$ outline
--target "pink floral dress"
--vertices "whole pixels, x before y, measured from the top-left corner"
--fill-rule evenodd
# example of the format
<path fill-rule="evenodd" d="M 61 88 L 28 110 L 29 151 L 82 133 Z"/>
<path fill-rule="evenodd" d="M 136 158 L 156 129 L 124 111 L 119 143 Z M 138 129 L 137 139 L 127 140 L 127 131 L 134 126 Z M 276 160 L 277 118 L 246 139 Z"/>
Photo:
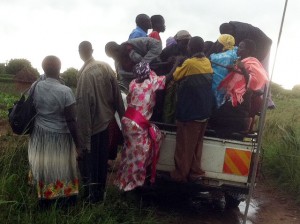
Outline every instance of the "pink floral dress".
<path fill-rule="evenodd" d="M 140 126 L 134 121 L 124 116 L 121 121 L 122 123 L 122 129 L 124 137 L 124 146 L 121 159 L 120 167 L 117 174 L 116 185 L 121 189 L 127 191 L 132 190 L 137 187 L 143 185 L 146 177 L 146 168 L 151 163 L 153 154 L 153 143 L 149 135 L 148 129 L 145 129 Z M 129 94 L 127 97 L 128 107 L 132 107 L 143 115 L 148 121 L 152 115 L 155 102 L 155 91 L 161 89 L 165 89 L 165 76 L 157 76 L 152 70 L 149 77 L 142 83 L 136 83 L 134 79 L 130 84 L 129 89 Z M 158 146 L 161 141 L 162 137 L 161 133 L 157 127 L 153 127 L 156 133 L 156 142 Z"/>

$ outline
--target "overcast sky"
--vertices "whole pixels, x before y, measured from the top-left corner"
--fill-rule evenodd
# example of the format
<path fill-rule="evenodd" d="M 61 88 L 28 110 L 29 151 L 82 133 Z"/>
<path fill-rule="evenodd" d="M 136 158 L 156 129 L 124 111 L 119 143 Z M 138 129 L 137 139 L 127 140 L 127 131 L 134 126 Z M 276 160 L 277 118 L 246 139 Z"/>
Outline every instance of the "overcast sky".
<path fill-rule="evenodd" d="M 164 16 L 166 23 L 166 31 L 160 35 L 165 46 L 165 40 L 170 36 L 174 36 L 176 32 L 182 29 L 188 30 L 192 36 L 200 36 L 205 40 L 215 41 L 219 35 L 219 25 L 224 22 L 235 21 L 247 22 L 262 29 L 273 41 L 272 55 L 274 56 L 285 0 L 210 0 L 206 1 L 194 0 L 146 0 L 65 0 L 1 0 L 0 5 L 1 12 L 0 23 L 0 63 L 4 63 L 13 58 L 26 58 L 31 62 L 33 67 L 37 68 L 41 73 L 41 62 L 45 56 L 50 54 L 58 56 L 62 62 L 62 72 L 70 67 L 79 69 L 83 63 L 78 56 L 78 44 L 84 40 L 89 40 L 93 46 L 95 59 L 105 61 L 113 65 L 113 61 L 104 54 L 104 47 L 107 42 L 113 40 L 119 43 L 126 41 L 130 33 L 135 27 L 135 18 L 137 14 L 144 13 L 149 15 L 160 14 Z M 300 0 L 289 0 L 288 6 L 274 74 L 272 80 L 286 88 L 290 88 L 296 84 L 300 84 L 300 70 L 295 65 L 300 65 L 300 31 L 299 27 L 300 21 Z M 273 59 L 269 65 L 272 67 Z"/>

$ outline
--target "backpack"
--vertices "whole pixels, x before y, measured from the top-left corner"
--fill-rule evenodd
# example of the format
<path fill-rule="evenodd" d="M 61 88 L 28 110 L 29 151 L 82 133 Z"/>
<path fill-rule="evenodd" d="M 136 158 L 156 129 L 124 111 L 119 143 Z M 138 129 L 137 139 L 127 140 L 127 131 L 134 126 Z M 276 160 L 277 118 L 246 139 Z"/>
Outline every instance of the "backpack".
<path fill-rule="evenodd" d="M 33 102 L 34 100 L 33 96 L 35 88 L 38 82 L 38 80 L 33 86 L 31 91 L 30 92 L 30 88 L 23 93 L 20 99 L 20 100 L 15 102 L 13 107 L 9 109 L 9 115 L 8 113 L 9 123 L 14 133 L 18 135 L 24 135 L 29 134 L 32 132 L 34 125 L 34 120 L 37 113 Z M 29 91 L 29 96 L 28 96 L 26 100 L 25 94 L 28 92 Z"/>

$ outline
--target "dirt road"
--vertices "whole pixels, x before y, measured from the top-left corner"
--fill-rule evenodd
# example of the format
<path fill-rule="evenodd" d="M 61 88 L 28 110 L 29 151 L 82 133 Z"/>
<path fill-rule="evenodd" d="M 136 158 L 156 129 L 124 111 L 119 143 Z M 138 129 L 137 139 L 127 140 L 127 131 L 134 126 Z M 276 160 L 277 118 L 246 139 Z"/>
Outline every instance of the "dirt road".
<path fill-rule="evenodd" d="M 285 192 L 281 192 L 273 187 L 270 181 L 262 179 L 257 185 L 250 205 L 246 224 L 300 224 L 300 205 L 297 206 L 294 200 Z M 238 224 L 242 223 L 246 204 L 245 202 L 241 203 L 239 207 L 235 209 L 226 210 L 222 213 L 217 211 L 209 205 L 205 205 L 196 211 L 192 211 L 188 208 L 184 206 L 178 206 L 174 201 L 168 205 L 166 204 L 161 207 L 159 205 L 158 210 L 160 210 L 159 216 L 163 216 L 171 213 L 173 217 L 171 224 Z"/>
<path fill-rule="evenodd" d="M 300 224 L 300 205 L 296 205 L 295 201 L 287 192 L 283 192 L 275 188 L 271 181 L 264 177 L 260 177 L 258 181 L 251 201 L 247 218 L 247 224 Z M 226 210 L 224 212 L 220 212 L 208 204 L 204 204 L 196 210 L 194 210 L 185 202 L 183 198 L 179 198 L 177 194 L 172 196 L 167 196 L 159 199 L 157 203 L 150 205 L 155 207 L 157 216 L 162 218 L 163 221 L 165 217 L 171 217 L 169 223 L 174 224 L 239 224 L 243 222 L 243 220 L 246 203 L 242 202 L 238 208 Z M 110 182 L 111 184 L 114 174 L 113 172 L 108 175 L 111 177 Z"/>
<path fill-rule="evenodd" d="M 270 224 L 300 224 L 300 206 L 296 204 L 294 199 L 287 192 L 283 192 L 273 187 L 272 182 L 265 179 L 266 178 L 261 178 L 260 182 L 258 183 L 253 196 L 252 205 L 256 206 L 256 212 L 252 215 L 250 212 L 249 220 L 253 223 Z"/>

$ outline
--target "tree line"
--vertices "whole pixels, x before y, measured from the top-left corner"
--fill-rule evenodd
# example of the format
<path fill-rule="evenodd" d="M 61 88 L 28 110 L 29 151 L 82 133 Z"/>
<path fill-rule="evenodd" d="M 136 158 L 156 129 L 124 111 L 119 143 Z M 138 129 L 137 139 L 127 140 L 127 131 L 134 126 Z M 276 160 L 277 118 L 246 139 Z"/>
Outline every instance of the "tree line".
<path fill-rule="evenodd" d="M 26 82 L 32 82 L 36 80 L 40 75 L 40 74 L 36 68 L 33 68 L 30 61 L 26 59 L 11 59 L 7 64 L 3 63 L 0 63 L 0 75 L 8 74 L 13 76 L 18 80 Z M 61 72 L 61 77 L 64 81 L 67 86 L 72 87 L 76 87 L 77 85 L 77 81 L 76 76 L 78 72 L 78 70 L 74 68 L 68 68 L 67 70 L 62 73 Z M 286 94 L 288 95 L 292 93 L 297 95 L 298 97 L 300 94 L 300 84 L 295 85 L 292 89 L 292 91 L 287 90 L 283 89 L 281 85 L 275 83 L 271 83 L 272 94 L 274 95 L 279 94 L 279 95 Z M 0 77 L 0 82 L 5 80 L 6 79 L 12 79 L 9 77 L 4 78 L 2 77 L 4 76 Z"/>
<path fill-rule="evenodd" d="M 0 82 L 10 81 L 13 78 L 18 81 L 23 82 L 33 82 L 38 79 L 41 74 L 40 74 L 36 68 L 33 68 L 30 61 L 26 59 L 12 59 L 7 63 L 0 63 Z M 68 68 L 67 70 L 62 73 L 61 72 L 61 77 L 64 81 L 66 85 L 72 87 L 76 87 L 77 83 L 76 74 L 77 76 L 78 70 L 74 68 Z M 7 76 L 2 76 L 5 75 Z"/>

